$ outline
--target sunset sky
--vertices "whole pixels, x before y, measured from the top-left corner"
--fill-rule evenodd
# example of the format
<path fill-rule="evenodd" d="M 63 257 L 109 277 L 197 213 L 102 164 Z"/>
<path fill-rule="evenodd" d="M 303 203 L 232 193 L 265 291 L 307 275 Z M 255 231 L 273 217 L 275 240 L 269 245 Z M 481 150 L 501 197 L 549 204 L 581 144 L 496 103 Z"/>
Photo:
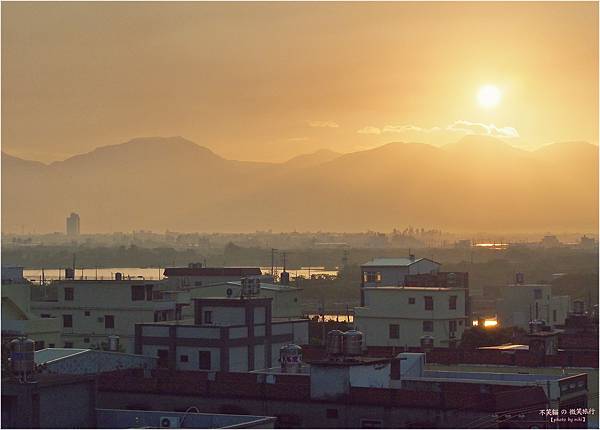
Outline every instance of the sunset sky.
<path fill-rule="evenodd" d="M 2 149 L 13 155 L 48 162 L 140 136 L 183 136 L 231 159 L 279 161 L 322 148 L 349 152 L 397 141 L 425 142 L 439 145 L 454 141 L 468 133 L 489 134 L 528 150 L 553 142 L 578 140 L 598 144 L 598 3 L 270 3 L 38 3 L 2 3 Z"/>

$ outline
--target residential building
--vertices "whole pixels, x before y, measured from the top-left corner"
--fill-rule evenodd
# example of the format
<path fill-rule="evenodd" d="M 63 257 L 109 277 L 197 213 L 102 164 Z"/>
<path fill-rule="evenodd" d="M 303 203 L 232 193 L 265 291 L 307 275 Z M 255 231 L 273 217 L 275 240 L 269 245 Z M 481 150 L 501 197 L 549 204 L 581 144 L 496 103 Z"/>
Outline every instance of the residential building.
<path fill-rule="evenodd" d="M 301 303 L 301 295 L 302 289 L 292 286 L 272 283 L 260 282 L 259 292 L 258 297 L 272 298 L 272 316 L 275 318 L 300 318 L 303 316 Z M 232 298 L 240 298 L 242 290 L 242 281 L 237 281 L 221 282 L 199 286 L 187 287 L 185 291 L 179 290 L 162 290 L 163 297 L 175 297 L 182 302 L 187 299 L 190 304 L 192 299 L 201 298 L 213 297 Z M 183 318 L 193 318 L 193 306 L 185 306 L 183 309 Z M 166 288 L 171 288 L 167 284 Z"/>
<path fill-rule="evenodd" d="M 96 384 L 95 377 L 90 375 L 35 375 L 28 383 L 23 383 L 16 379 L 8 377 L 3 372 L 2 383 L 2 407 L 1 428 L 94 428 L 96 424 Z"/>
<path fill-rule="evenodd" d="M 122 351 L 132 353 L 134 349 L 135 323 L 175 319 L 181 316 L 181 306 L 170 300 L 154 298 L 157 281 L 151 282 L 138 279 L 123 279 L 118 276 L 116 280 L 82 280 L 70 279 L 52 282 L 50 286 L 54 291 L 53 296 L 33 301 L 31 305 L 32 312 L 43 318 L 58 318 L 61 325 L 61 345 L 55 345 L 67 348 L 107 348 L 108 336 L 119 336 Z"/>
<path fill-rule="evenodd" d="M 308 319 L 273 318 L 271 304 L 273 299 L 260 297 L 240 298 L 230 298 L 211 298 L 193 299 L 194 318 L 186 320 L 137 324 L 135 345 L 137 354 L 158 357 L 159 361 L 158 365 L 173 370 L 197 370 L 242 371 L 268 367 L 278 359 L 280 346 L 290 343 L 308 344 Z"/>
<path fill-rule="evenodd" d="M 36 349 L 58 345 L 60 338 L 60 331 L 59 320 L 55 318 L 42 319 L 31 311 L 31 283 L 23 278 L 23 267 L 2 267 L 1 304 L 2 319 L 1 326 L 3 343 L 9 341 L 14 338 L 24 336 L 34 340 Z"/>
<path fill-rule="evenodd" d="M 365 306 L 364 299 L 363 289 L 367 288 L 385 286 L 404 286 L 406 282 L 406 276 L 412 274 L 417 274 L 434 273 L 438 271 L 441 264 L 426 258 L 417 258 L 412 254 L 407 258 L 377 258 L 361 265 L 361 306 Z"/>
<path fill-rule="evenodd" d="M 71 213 L 69 217 L 66 218 L 66 234 L 69 236 L 78 236 L 80 233 L 80 218 L 78 214 L 76 213 Z"/>
<path fill-rule="evenodd" d="M 520 327 L 528 330 L 530 320 L 543 320 L 549 325 L 563 325 L 570 309 L 570 296 L 554 296 L 552 293 L 552 286 L 549 284 L 527 284 L 522 282 L 520 283 L 510 284 L 500 289 L 500 293 L 501 297 L 496 302 L 498 324 L 505 327 Z"/>
<path fill-rule="evenodd" d="M 275 428 L 276 418 L 260 416 L 219 414 L 207 413 L 162 411 L 129 410 L 109 409 L 96 409 L 96 428 L 119 429 L 144 428 L 178 428 L 185 423 L 185 428 L 204 429 L 238 428 L 249 429 L 266 429 Z"/>
<path fill-rule="evenodd" d="M 359 357 L 328 358 L 304 363 L 302 373 L 289 373 L 278 367 L 252 372 L 193 372 L 175 371 L 163 376 L 157 375 L 150 382 L 127 371 L 101 375 L 99 379 L 99 403 L 106 408 L 158 410 L 183 410 L 192 404 L 202 411 L 234 411 L 241 414 L 277 416 L 279 428 L 473 428 L 515 428 L 552 427 L 549 417 L 541 417 L 539 411 L 551 408 L 587 408 L 587 374 L 568 375 L 534 375 L 530 374 L 425 370 L 423 354 L 401 354 L 388 359 Z M 586 427 L 574 422 L 573 427 Z"/>
<path fill-rule="evenodd" d="M 468 292 L 467 288 L 449 287 L 382 287 L 364 287 L 365 306 L 355 308 L 354 323 L 355 327 L 364 333 L 366 346 L 418 347 L 425 346 L 452 347 L 456 346 L 469 322 L 467 311 Z"/>

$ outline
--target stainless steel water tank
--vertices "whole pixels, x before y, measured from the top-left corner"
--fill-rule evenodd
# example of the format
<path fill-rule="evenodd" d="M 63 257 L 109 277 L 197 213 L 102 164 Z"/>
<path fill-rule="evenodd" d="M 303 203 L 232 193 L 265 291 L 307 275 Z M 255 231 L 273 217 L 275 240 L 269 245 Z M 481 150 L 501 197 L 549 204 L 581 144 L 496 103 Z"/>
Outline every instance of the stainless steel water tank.
<path fill-rule="evenodd" d="M 351 330 L 343 333 L 343 347 L 344 355 L 349 356 L 357 356 L 362 354 L 363 333 L 359 331 L 355 330 Z"/>
<path fill-rule="evenodd" d="M 10 341 L 10 348 L 11 366 L 14 373 L 30 373 L 34 371 L 35 367 L 34 355 L 35 347 L 35 343 L 33 340 L 25 338 L 20 338 Z"/>
<path fill-rule="evenodd" d="M 280 361 L 281 367 L 283 372 L 292 373 L 297 373 L 300 371 L 302 363 L 302 349 L 299 345 L 293 344 L 288 344 L 280 347 Z"/>
<path fill-rule="evenodd" d="M 343 333 L 339 330 L 332 330 L 327 333 L 326 344 L 326 352 L 330 355 L 339 355 L 343 354 Z"/>

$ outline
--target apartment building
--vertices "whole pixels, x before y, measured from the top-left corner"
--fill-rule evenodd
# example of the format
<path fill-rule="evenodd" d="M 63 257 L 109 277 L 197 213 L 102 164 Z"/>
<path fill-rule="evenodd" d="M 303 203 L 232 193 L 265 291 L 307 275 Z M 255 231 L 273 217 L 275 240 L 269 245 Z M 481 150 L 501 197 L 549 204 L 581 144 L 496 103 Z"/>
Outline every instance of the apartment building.
<path fill-rule="evenodd" d="M 364 333 L 366 346 L 419 347 L 452 347 L 456 346 L 468 324 L 467 306 L 468 298 L 468 289 L 453 287 L 364 287 L 365 306 L 355 308 L 354 324 L 356 328 Z"/>
<path fill-rule="evenodd" d="M 514 326 L 528 329 L 530 320 L 543 320 L 549 325 L 563 325 L 571 307 L 570 300 L 570 296 L 554 296 L 552 293 L 552 286 L 549 284 L 534 284 L 516 283 L 507 285 L 500 290 L 501 297 L 496 301 L 497 315 L 498 322 L 501 326 L 510 327 Z"/>
<path fill-rule="evenodd" d="M 361 265 L 361 306 L 365 306 L 364 297 L 364 288 L 368 288 L 384 286 L 406 286 L 406 277 L 409 275 L 437 273 L 441 264 L 426 258 L 417 258 L 412 254 L 405 258 L 376 258 L 368 262 Z"/>
<path fill-rule="evenodd" d="M 271 305 L 273 299 L 259 297 L 237 298 L 213 298 L 193 299 L 194 318 L 176 321 L 136 324 L 135 353 L 159 358 L 159 366 L 173 370 L 197 370 L 244 371 L 269 367 L 278 360 L 280 347 L 289 343 L 308 344 L 308 319 L 273 318 Z"/>
<path fill-rule="evenodd" d="M 42 318 L 58 318 L 60 325 L 60 344 L 56 347 L 75 348 L 102 348 L 106 345 L 108 336 L 119 336 L 123 352 L 134 352 L 135 323 L 175 319 L 181 315 L 181 306 L 168 299 L 155 299 L 155 291 L 158 283 L 141 280 L 82 280 L 69 279 L 53 282 L 48 288 L 54 291 L 52 295 L 31 302 L 31 311 Z"/>
<path fill-rule="evenodd" d="M 16 337 L 25 336 L 35 341 L 35 349 L 41 349 L 58 345 L 60 338 L 60 331 L 59 320 L 55 318 L 43 319 L 31 311 L 31 290 L 32 284 L 23 277 L 23 267 L 2 267 L 1 299 L 1 327 L 3 341 L 7 341 Z"/>

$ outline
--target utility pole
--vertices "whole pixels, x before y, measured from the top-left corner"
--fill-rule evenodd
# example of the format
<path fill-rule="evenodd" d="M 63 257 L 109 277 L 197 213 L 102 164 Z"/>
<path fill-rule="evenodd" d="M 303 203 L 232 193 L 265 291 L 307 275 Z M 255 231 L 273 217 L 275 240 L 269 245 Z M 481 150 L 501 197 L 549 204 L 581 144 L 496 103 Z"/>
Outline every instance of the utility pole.
<path fill-rule="evenodd" d="M 277 249 L 273 248 L 271 248 L 271 276 L 274 277 L 274 269 L 275 255 L 275 251 L 277 251 Z"/>

